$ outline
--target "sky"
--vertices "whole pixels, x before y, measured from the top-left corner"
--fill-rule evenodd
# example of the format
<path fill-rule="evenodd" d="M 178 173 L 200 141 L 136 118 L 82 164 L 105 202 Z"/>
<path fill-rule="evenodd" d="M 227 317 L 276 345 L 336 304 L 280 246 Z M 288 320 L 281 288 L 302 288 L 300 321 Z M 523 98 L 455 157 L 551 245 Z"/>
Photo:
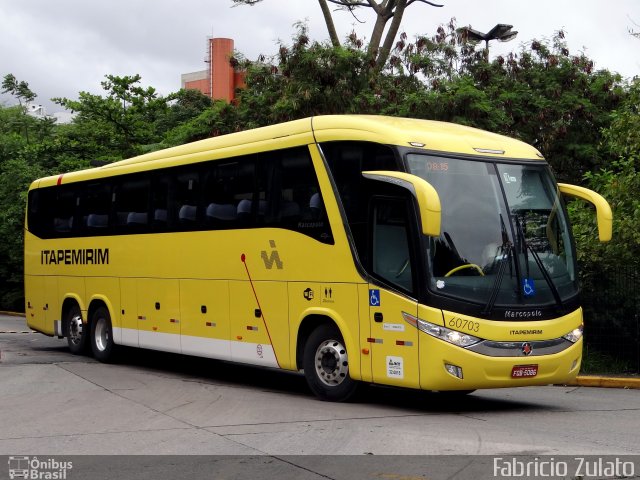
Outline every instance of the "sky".
<path fill-rule="evenodd" d="M 314 0 L 266 0 L 255 6 L 233 6 L 232 0 L 112 0 L 100 2 L 73 0 L 0 0 L 0 77 L 12 72 L 18 80 L 25 80 L 37 95 L 36 103 L 42 104 L 50 114 L 63 109 L 49 101 L 52 97 L 77 98 L 79 91 L 102 93 L 100 84 L 106 74 L 142 76 L 142 85 L 154 87 L 164 96 L 180 89 L 180 74 L 204 69 L 208 36 L 233 38 L 237 50 L 252 61 L 262 54 L 268 57 L 276 53 L 279 42 L 290 43 L 297 22 L 307 22 L 311 39 L 322 41 L 329 39 L 318 2 Z M 629 28 L 640 32 L 640 0 L 540 0 L 527 2 L 512 0 L 439 0 L 445 6 L 438 8 L 416 2 L 406 10 L 401 29 L 411 39 L 418 35 L 434 35 L 438 26 L 455 17 L 459 27 L 469 25 L 485 33 L 498 23 L 510 24 L 519 33 L 516 39 L 508 43 L 491 42 L 491 56 L 517 51 L 521 45 L 530 43 L 532 39 L 549 39 L 560 29 L 565 30 L 570 53 L 585 52 L 595 63 L 596 68 L 618 72 L 626 78 L 640 76 L 640 40 L 629 35 Z M 344 38 L 353 30 L 366 41 L 373 27 L 373 15 L 361 8 L 356 19 L 347 12 L 334 12 L 339 37 Z M 2 94 L 0 101 L 7 106 L 15 103 L 11 97 Z"/>

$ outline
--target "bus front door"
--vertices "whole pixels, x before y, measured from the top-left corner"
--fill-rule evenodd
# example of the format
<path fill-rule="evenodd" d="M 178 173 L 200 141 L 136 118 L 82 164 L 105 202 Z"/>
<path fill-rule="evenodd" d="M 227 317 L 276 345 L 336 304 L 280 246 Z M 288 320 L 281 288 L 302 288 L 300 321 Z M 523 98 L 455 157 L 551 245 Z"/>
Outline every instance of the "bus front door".
<path fill-rule="evenodd" d="M 406 320 L 411 317 L 415 318 L 417 314 L 417 302 L 410 293 L 415 289 L 415 272 L 412 267 L 415 263 L 415 248 L 412 242 L 410 215 L 412 206 L 406 195 L 401 197 L 383 196 L 373 197 L 370 210 L 371 241 L 370 246 L 370 266 L 372 275 L 380 280 L 379 284 L 369 283 L 369 309 L 371 338 L 367 339 L 370 344 L 373 380 L 377 383 L 415 387 L 419 386 L 418 329 Z"/>
<path fill-rule="evenodd" d="M 404 319 L 407 313 L 413 317 L 417 316 L 417 303 L 405 297 L 369 284 L 369 307 L 371 336 L 369 339 L 373 379 L 374 383 L 413 387 L 419 387 L 419 379 L 418 330 Z"/>

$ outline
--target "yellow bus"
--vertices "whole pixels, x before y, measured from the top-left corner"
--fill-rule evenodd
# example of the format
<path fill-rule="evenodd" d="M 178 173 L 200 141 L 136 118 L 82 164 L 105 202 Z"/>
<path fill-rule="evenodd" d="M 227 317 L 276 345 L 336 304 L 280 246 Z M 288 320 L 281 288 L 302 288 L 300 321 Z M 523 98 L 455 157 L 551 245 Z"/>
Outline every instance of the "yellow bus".
<path fill-rule="evenodd" d="M 579 300 L 575 250 L 561 193 L 594 203 L 601 242 L 611 238 L 612 213 L 605 199 L 588 189 L 556 183 L 547 163 L 536 149 L 520 141 L 456 124 L 377 116 L 344 115 L 314 117 L 203 140 L 90 169 L 36 180 L 29 189 L 25 237 L 25 297 L 28 326 L 45 334 L 66 338 L 72 353 L 92 352 L 98 360 L 109 362 L 119 346 L 131 346 L 304 372 L 311 390 L 323 400 L 348 400 L 361 382 L 430 390 L 467 392 L 475 389 L 549 384 L 575 378 L 581 365 L 583 321 Z"/>

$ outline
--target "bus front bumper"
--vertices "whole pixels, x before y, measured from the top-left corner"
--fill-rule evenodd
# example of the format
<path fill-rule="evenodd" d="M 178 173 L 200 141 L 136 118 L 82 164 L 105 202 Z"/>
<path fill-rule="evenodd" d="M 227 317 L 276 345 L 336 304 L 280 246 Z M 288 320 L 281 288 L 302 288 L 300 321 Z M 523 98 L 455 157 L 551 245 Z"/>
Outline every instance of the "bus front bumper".
<path fill-rule="evenodd" d="M 558 352 L 544 355 L 536 355 L 535 346 L 528 355 L 516 356 L 495 356 L 474 352 L 425 335 L 421 340 L 420 357 L 420 383 L 423 390 L 468 390 L 488 388 L 501 388 L 538 385 L 560 384 L 574 380 L 579 372 L 581 363 L 583 340 L 581 339 Z M 524 350 L 528 351 L 527 342 L 520 342 Z M 422 347 L 422 340 L 425 340 L 425 348 Z"/>

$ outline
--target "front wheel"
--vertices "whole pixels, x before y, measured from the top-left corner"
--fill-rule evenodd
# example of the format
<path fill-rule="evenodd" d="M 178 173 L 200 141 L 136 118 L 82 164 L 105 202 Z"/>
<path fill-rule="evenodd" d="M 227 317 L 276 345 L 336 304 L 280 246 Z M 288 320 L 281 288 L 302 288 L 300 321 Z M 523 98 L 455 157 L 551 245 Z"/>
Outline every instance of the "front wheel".
<path fill-rule="evenodd" d="M 107 363 L 113 360 L 116 347 L 113 341 L 112 326 L 109 313 L 107 307 L 101 306 L 94 311 L 91 321 L 91 346 L 94 357 L 99 361 Z"/>
<path fill-rule="evenodd" d="M 88 326 L 83 322 L 79 306 L 75 305 L 70 308 L 65 317 L 64 331 L 66 332 L 68 346 L 72 354 L 82 354 L 87 352 L 88 348 Z"/>
<path fill-rule="evenodd" d="M 359 384 L 349 376 L 349 365 L 347 351 L 340 333 L 336 326 L 326 325 L 321 325 L 312 332 L 305 344 L 303 364 L 305 376 L 308 384 L 313 393 L 321 399 L 329 401 L 346 401 L 354 395 Z"/>

